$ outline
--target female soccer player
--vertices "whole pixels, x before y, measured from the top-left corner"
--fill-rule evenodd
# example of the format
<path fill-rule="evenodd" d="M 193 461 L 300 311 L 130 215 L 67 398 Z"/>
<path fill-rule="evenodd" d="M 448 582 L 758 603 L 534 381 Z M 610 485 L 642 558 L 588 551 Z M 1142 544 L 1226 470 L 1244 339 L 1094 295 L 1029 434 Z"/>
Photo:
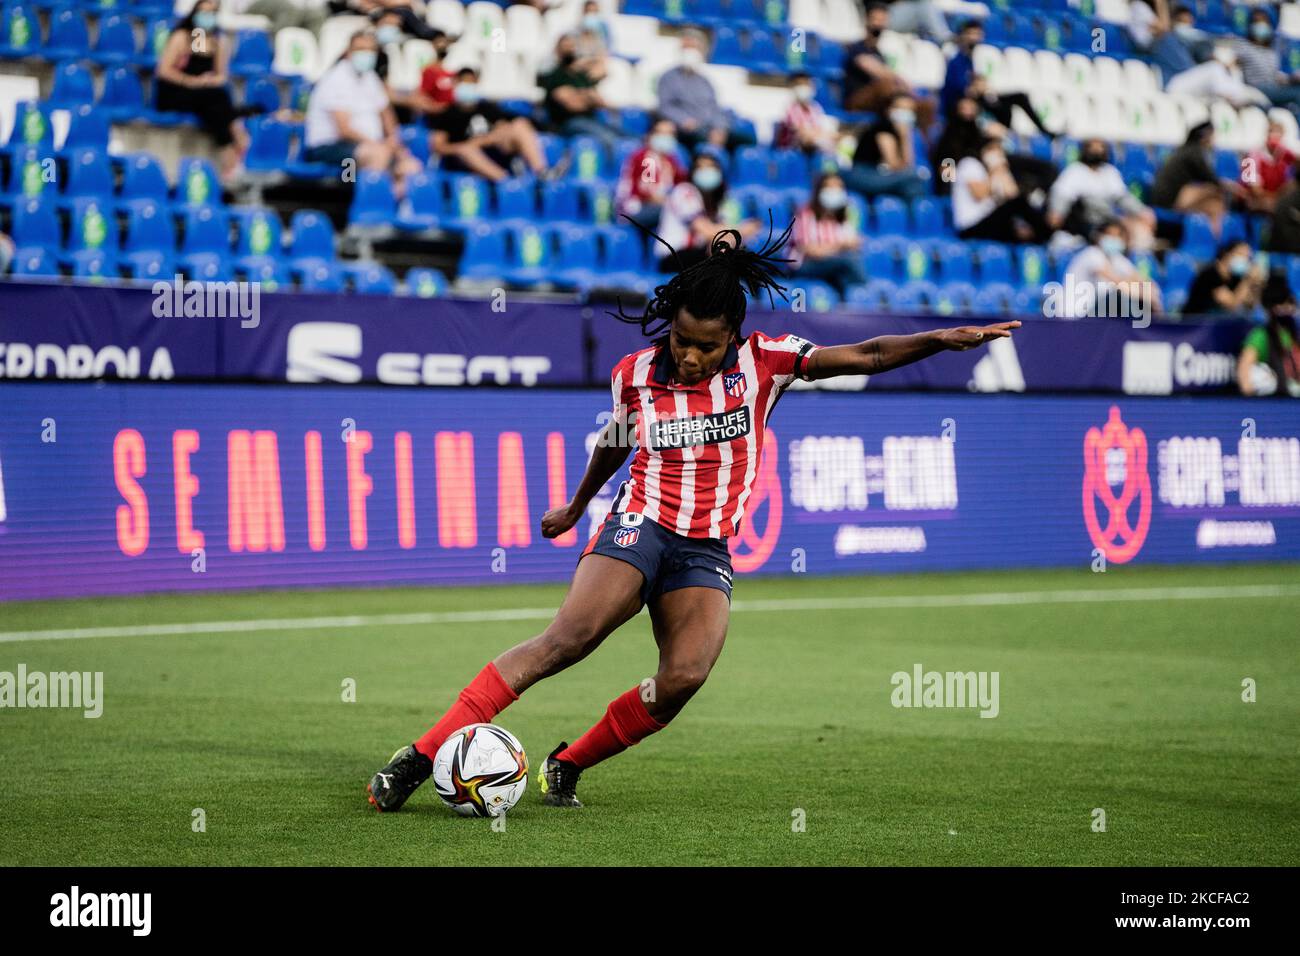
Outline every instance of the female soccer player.
<path fill-rule="evenodd" d="M 396 811 L 432 772 L 432 760 L 440 745 L 463 725 L 490 721 L 531 686 L 581 660 L 647 603 L 660 656 L 657 674 L 614 700 L 600 720 L 572 744 L 561 743 L 548 757 L 538 776 L 545 804 L 579 808 L 575 787 L 582 772 L 664 728 L 703 684 L 721 651 L 728 625 L 732 576 L 727 540 L 741 523 L 758 470 L 767 419 L 780 396 L 793 381 L 884 372 L 946 350 L 966 350 L 1009 335 L 1019 321 L 878 337 L 856 344 L 820 347 L 792 335 L 742 334 L 747 295 L 782 293 L 776 255 L 790 231 L 756 250 L 745 249 L 738 231 L 724 230 L 713 239 L 710 255 L 658 288 L 642 316 L 618 316 L 638 324 L 647 336 L 667 335 L 619 362 L 612 372 L 613 419 L 605 426 L 573 500 L 541 518 L 542 535 L 552 539 L 575 526 L 590 501 L 628 458 L 635 432 L 636 457 L 607 518 L 581 554 L 569 591 L 551 624 L 539 635 L 510 648 L 484 667 L 434 727 L 400 751 L 368 784 L 369 801 L 380 811 Z"/>

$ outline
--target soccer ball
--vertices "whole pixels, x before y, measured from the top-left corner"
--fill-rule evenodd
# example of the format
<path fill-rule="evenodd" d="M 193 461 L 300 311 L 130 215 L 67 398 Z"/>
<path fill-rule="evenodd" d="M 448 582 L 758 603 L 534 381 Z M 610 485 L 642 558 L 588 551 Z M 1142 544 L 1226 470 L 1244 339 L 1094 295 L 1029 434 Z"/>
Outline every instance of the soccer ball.
<path fill-rule="evenodd" d="M 517 738 L 501 727 L 486 722 L 466 726 L 452 734 L 438 749 L 433 766 L 433 780 L 436 791 L 443 802 L 459 814 L 466 816 L 497 817 L 507 812 L 521 799 L 527 787 L 528 765 L 524 750 Z"/>

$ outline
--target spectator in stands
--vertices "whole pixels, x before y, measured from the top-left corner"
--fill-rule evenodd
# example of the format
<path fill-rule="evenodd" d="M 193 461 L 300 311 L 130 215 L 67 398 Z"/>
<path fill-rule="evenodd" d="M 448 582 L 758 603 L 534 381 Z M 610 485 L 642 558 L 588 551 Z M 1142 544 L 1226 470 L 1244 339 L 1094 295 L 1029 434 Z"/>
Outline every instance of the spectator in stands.
<path fill-rule="evenodd" d="M 290 0 L 255 0 L 240 12 L 247 14 L 267 17 L 271 22 L 271 30 L 273 34 L 286 27 L 292 27 L 306 29 L 318 36 L 322 25 L 330 13 L 327 5 L 322 2 L 297 4 Z"/>
<path fill-rule="evenodd" d="M 1135 44 L 1142 52 L 1150 54 L 1156 66 L 1160 68 L 1165 80 L 1210 58 L 1212 50 L 1212 40 L 1208 35 L 1196 29 L 1194 14 L 1190 8 L 1181 4 L 1171 10 L 1168 0 L 1132 0 L 1129 6 L 1129 32 Z"/>
<path fill-rule="evenodd" d="M 1135 318 L 1145 314 L 1146 302 L 1156 314 L 1161 307 L 1159 286 L 1153 280 L 1143 280 L 1137 267 L 1127 256 L 1128 245 L 1124 223 L 1118 219 L 1111 219 L 1100 223 L 1093 231 L 1091 243 L 1073 256 L 1066 269 L 1066 291 L 1064 318 L 1088 317 Z"/>
<path fill-rule="evenodd" d="M 1190 7 L 1182 5 L 1170 9 L 1168 0 L 1154 0 L 1154 18 L 1145 25 L 1151 36 L 1149 48 L 1152 59 L 1163 73 L 1166 92 L 1177 95 L 1226 99 L 1235 106 L 1268 102 L 1263 94 L 1243 82 L 1236 64 L 1236 52 L 1226 44 L 1216 46 L 1210 36 L 1196 28 L 1194 13 Z"/>
<path fill-rule="evenodd" d="M 1251 248 L 1245 241 L 1235 240 L 1224 244 L 1218 250 L 1215 258 L 1198 272 L 1190 285 L 1183 313 L 1189 315 L 1214 314 L 1241 314 L 1251 312 L 1259 302 L 1267 276 L 1258 262 L 1252 264 Z"/>
<path fill-rule="evenodd" d="M 1251 330 L 1243 341 L 1237 367 L 1237 383 L 1242 394 L 1248 396 L 1287 395 L 1300 398 L 1300 336 L 1297 332 L 1295 297 L 1284 274 L 1279 272 L 1269 278 L 1261 297 L 1267 317 L 1266 323 Z"/>
<path fill-rule="evenodd" d="M 597 0 L 588 0 L 584 4 L 581 18 L 578 25 L 577 45 L 579 58 L 603 58 L 608 55 L 611 45 L 611 35 L 609 27 L 602 16 Z"/>
<path fill-rule="evenodd" d="M 957 164 L 968 156 L 977 156 L 984 143 L 992 137 L 988 130 L 989 123 L 972 97 L 963 95 L 955 103 L 947 115 L 942 129 L 931 149 L 931 166 L 936 172 L 934 188 L 937 195 L 949 195 Z"/>
<path fill-rule="evenodd" d="M 1098 137 L 1083 141 L 1077 160 L 1066 167 L 1052 185 L 1049 201 L 1048 223 L 1052 228 L 1085 237 L 1092 235 L 1097 228 L 1116 217 L 1120 219 L 1130 247 L 1139 252 L 1150 250 L 1153 243 L 1156 224 L 1155 212 L 1147 207 L 1127 189 L 1120 171 L 1111 163 L 1107 144 Z"/>
<path fill-rule="evenodd" d="M 564 136 L 590 136 L 595 138 L 607 149 L 611 149 L 618 141 L 618 132 L 601 121 L 597 114 L 606 105 L 596 86 L 605 77 L 605 64 L 598 58 L 579 59 L 575 34 L 565 34 L 556 42 L 556 62 L 553 68 L 539 76 L 538 83 L 546 93 L 545 106 L 552 130 Z"/>
<path fill-rule="evenodd" d="M 830 117 L 815 99 L 815 81 L 811 75 L 801 72 L 793 75 L 791 79 L 793 98 L 783 119 L 778 123 L 774 132 L 774 146 L 784 149 L 798 149 L 810 155 L 835 156 L 838 124 Z"/>
<path fill-rule="evenodd" d="M 1001 129 L 990 129 L 990 135 L 996 135 L 1000 138 L 1005 137 L 1013 128 L 1013 108 L 1020 108 L 1042 134 L 1052 139 L 1057 135 L 1047 128 L 1035 110 L 1028 95 L 1022 92 L 998 93 L 992 90 L 986 77 L 975 73 L 971 78 L 966 94 L 975 99 L 978 106 L 988 123 L 997 125 Z"/>
<path fill-rule="evenodd" d="M 400 17 L 403 31 L 411 36 L 431 41 L 435 41 L 444 36 L 443 32 L 428 24 L 425 19 L 423 0 L 328 0 L 328 7 L 333 14 L 373 17 L 391 10 Z"/>
<path fill-rule="evenodd" d="M 677 157 L 678 143 L 672 121 L 658 117 L 651 127 L 641 148 L 629 156 L 621 171 L 616 193 L 616 210 L 647 229 L 654 230 L 658 225 L 663 205 L 670 191 L 678 184 L 687 179 L 687 173 Z"/>
<path fill-rule="evenodd" d="M 845 173 L 845 180 L 849 188 L 865 196 L 889 194 L 908 199 L 918 198 L 926 192 L 926 181 L 916 169 L 913 132 L 916 121 L 916 102 L 910 95 L 899 93 L 889 100 L 884 111 L 876 121 L 861 132 L 851 168 Z"/>
<path fill-rule="evenodd" d="M 1280 123 L 1272 120 L 1268 126 L 1264 147 L 1250 152 L 1241 163 L 1240 192 L 1244 203 L 1248 209 L 1254 212 L 1273 213 L 1279 194 L 1292 180 L 1292 171 L 1297 157 L 1284 143 L 1284 129 Z"/>
<path fill-rule="evenodd" d="M 443 111 L 454 101 L 457 82 L 456 73 L 445 68 L 445 51 L 439 53 L 436 59 L 428 64 L 422 72 L 419 91 L 421 112 L 431 114 Z"/>
<path fill-rule="evenodd" d="M 978 156 L 969 156 L 958 162 L 952 192 L 953 225 L 962 239 L 983 239 L 1005 242 L 1044 242 L 1050 231 L 1043 214 L 1028 202 L 1012 174 L 1004 150 L 996 140 L 988 140 L 982 147 Z"/>
<path fill-rule="evenodd" d="M 702 70 L 707 58 L 707 40 L 699 31 L 689 30 L 682 35 L 680 64 L 662 74 L 657 83 L 658 112 L 675 124 L 680 139 L 690 150 L 705 142 L 717 146 L 732 149 L 740 145 L 752 145 L 755 139 L 747 133 L 733 128 L 732 120 L 719 103 L 714 87 Z"/>
<path fill-rule="evenodd" d="M 0 230 L 0 275 L 5 275 L 11 262 L 12 262 L 16 248 L 14 241 L 7 235 Z"/>
<path fill-rule="evenodd" d="M 1267 250 L 1288 254 L 1300 254 L 1300 184 L 1294 179 L 1285 185 L 1276 198 L 1272 221 L 1268 233 Z"/>
<path fill-rule="evenodd" d="M 199 0 L 187 16 L 176 22 L 156 65 L 156 106 L 159 111 L 188 113 L 196 115 L 203 130 L 220 150 L 221 178 L 228 179 L 238 171 L 250 141 L 233 103 L 228 70 L 230 47 L 217 25 L 217 0 Z"/>
<path fill-rule="evenodd" d="M 862 237 L 849 222 L 847 215 L 849 194 L 840 175 L 832 172 L 823 174 L 815 181 L 809 203 L 801 209 L 795 221 L 790 249 L 793 258 L 792 273 L 794 278 L 828 282 L 842 298 L 849 286 L 866 283 L 867 278 L 861 255 Z"/>
<path fill-rule="evenodd" d="M 953 36 L 945 18 L 934 0 L 885 0 L 889 8 L 889 29 L 901 33 L 919 34 L 940 44 L 945 43 Z"/>
<path fill-rule="evenodd" d="M 378 44 L 373 31 L 360 31 L 352 36 L 345 52 L 317 81 L 309 97 L 304 132 L 305 160 L 338 165 L 353 159 L 361 170 L 391 172 L 396 196 L 403 196 L 405 177 L 420 172 L 421 166 L 401 141 L 399 127 L 384 84 L 377 76 Z"/>
<path fill-rule="evenodd" d="M 958 100 L 966 94 L 971 81 L 976 74 L 973 58 L 974 49 L 985 40 L 984 28 L 980 21 L 971 19 L 963 23 L 958 34 L 956 51 L 947 64 L 945 79 L 940 96 L 941 115 L 946 117 L 950 116 Z"/>
<path fill-rule="evenodd" d="M 933 99 L 921 97 L 902 76 L 888 66 L 879 48 L 879 40 L 889 22 L 889 8 L 881 3 L 872 3 L 867 7 L 865 25 L 866 36 L 863 40 L 846 48 L 842 66 L 844 74 L 844 109 L 851 111 L 879 112 L 892 97 L 900 93 L 906 93 L 914 99 L 921 129 L 926 131 L 934 120 L 935 106 Z"/>
<path fill-rule="evenodd" d="M 737 229 L 745 241 L 757 235 L 761 227 L 759 221 L 751 220 L 730 224 L 724 221 L 723 209 L 727 188 L 723 171 L 717 157 L 711 150 L 701 150 L 692 160 L 689 179 L 678 184 L 669 192 L 660 217 L 659 236 L 677 251 L 676 257 L 666 253 L 657 260 L 660 272 L 671 272 L 691 266 L 707 257 L 710 243 L 718 232 L 727 228 Z"/>
<path fill-rule="evenodd" d="M 510 114 L 494 103 L 484 100 L 479 89 L 477 72 L 466 66 L 458 72 L 452 104 L 443 110 L 429 115 L 426 122 L 431 130 L 430 147 L 432 153 L 442 158 L 444 168 L 471 171 L 497 183 L 509 177 L 506 167 L 516 157 L 537 176 L 549 175 L 544 154 L 536 129 L 527 118 Z"/>
<path fill-rule="evenodd" d="M 1184 144 L 1169 155 L 1155 177 L 1149 198 L 1152 206 L 1172 209 L 1179 212 L 1205 214 L 1210 220 L 1213 233 L 1216 237 L 1221 234 L 1222 224 L 1227 211 L 1227 192 L 1217 176 L 1214 166 L 1214 131 L 1211 123 L 1205 122 L 1191 128 Z"/>
<path fill-rule="evenodd" d="M 1268 10 L 1256 7 L 1250 14 L 1247 39 L 1233 39 L 1233 44 L 1244 82 L 1262 93 L 1272 105 L 1285 107 L 1300 116 L 1300 74 L 1286 72 L 1282 69 L 1281 56 L 1276 44 L 1273 23 Z"/>

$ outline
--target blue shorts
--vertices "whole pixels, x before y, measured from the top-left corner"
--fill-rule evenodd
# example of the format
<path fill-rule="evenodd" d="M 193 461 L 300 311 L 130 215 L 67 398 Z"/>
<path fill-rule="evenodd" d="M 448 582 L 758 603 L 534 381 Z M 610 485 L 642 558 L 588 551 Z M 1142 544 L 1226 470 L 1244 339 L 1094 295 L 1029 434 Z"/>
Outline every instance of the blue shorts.
<path fill-rule="evenodd" d="M 641 591 L 641 603 L 646 604 L 659 595 L 685 587 L 708 587 L 723 591 L 731 602 L 732 570 L 729 551 L 725 539 L 695 538 L 679 535 L 637 513 L 615 513 L 611 512 L 583 551 L 581 558 L 594 553 L 624 561 L 641 571 L 644 581 Z"/>

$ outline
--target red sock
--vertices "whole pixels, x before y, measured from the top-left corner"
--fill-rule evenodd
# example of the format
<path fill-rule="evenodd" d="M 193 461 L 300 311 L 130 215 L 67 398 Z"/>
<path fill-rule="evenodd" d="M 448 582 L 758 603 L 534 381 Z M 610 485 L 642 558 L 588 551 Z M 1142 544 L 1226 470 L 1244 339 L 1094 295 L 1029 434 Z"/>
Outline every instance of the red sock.
<path fill-rule="evenodd" d="M 489 662 L 460 694 L 457 700 L 434 726 L 414 744 L 416 750 L 432 759 L 443 742 L 456 731 L 465 726 L 476 723 L 487 723 L 519 697 L 502 678 L 494 663 Z"/>
<path fill-rule="evenodd" d="M 650 715 L 640 697 L 640 688 L 638 685 L 612 701 L 600 721 L 557 756 L 584 770 L 619 753 L 666 726 Z"/>

